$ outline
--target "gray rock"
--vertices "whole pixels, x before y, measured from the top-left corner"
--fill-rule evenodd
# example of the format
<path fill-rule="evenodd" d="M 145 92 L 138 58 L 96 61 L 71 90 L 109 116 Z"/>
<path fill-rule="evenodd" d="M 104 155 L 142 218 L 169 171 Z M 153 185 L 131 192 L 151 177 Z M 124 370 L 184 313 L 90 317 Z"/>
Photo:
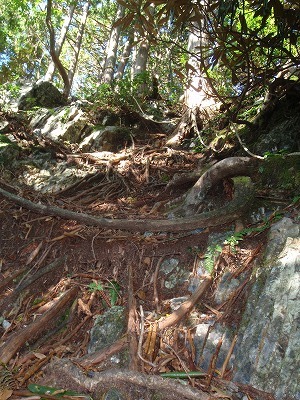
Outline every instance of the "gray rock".
<path fill-rule="evenodd" d="M 270 231 L 268 241 L 268 245 L 265 252 L 265 262 L 268 262 L 277 257 L 282 250 L 285 244 L 288 237 L 294 238 L 298 237 L 300 233 L 300 229 L 298 224 L 294 224 L 290 218 L 284 217 L 270 228 Z"/>
<path fill-rule="evenodd" d="M 51 83 L 42 81 L 31 86 L 27 86 L 22 90 L 18 105 L 18 110 L 30 110 L 36 107 L 40 107 L 51 108 L 66 105 L 67 101 L 61 92 Z"/>
<path fill-rule="evenodd" d="M 80 143 L 79 147 L 84 151 L 106 151 L 115 152 L 123 148 L 130 138 L 130 130 L 127 128 L 122 128 L 118 126 L 108 126 L 104 127 L 100 127 L 96 128 Z"/>
<path fill-rule="evenodd" d="M 120 391 L 114 388 L 110 389 L 109 389 L 107 393 L 104 395 L 103 400 L 124 400 L 124 398 L 120 392 Z"/>
<path fill-rule="evenodd" d="M 263 154 L 268 152 L 272 152 L 276 153 L 281 150 L 285 150 L 291 152 L 299 150 L 297 141 L 299 136 L 299 127 L 300 119 L 298 115 L 284 120 L 280 123 L 277 123 L 268 133 L 261 135 L 259 139 L 255 142 L 254 151 L 258 154 L 264 155 Z"/>
<path fill-rule="evenodd" d="M 227 271 L 223 275 L 220 282 L 217 287 L 215 294 L 215 302 L 219 305 L 223 303 L 227 300 L 229 299 L 229 298 L 238 287 L 245 278 L 244 274 L 239 275 L 238 279 L 234 278 L 233 277 L 231 273 Z"/>
<path fill-rule="evenodd" d="M 30 127 L 34 130 L 35 134 L 40 134 L 54 141 L 67 141 L 71 143 L 76 143 L 83 135 L 87 134 L 87 129 L 89 128 L 86 116 L 84 112 L 74 104 L 66 107 L 61 107 L 53 110 L 49 110 L 45 108 L 38 109 L 32 116 L 30 120 Z"/>
<path fill-rule="evenodd" d="M 251 291 L 243 317 L 236 346 L 233 381 L 251 385 L 258 389 L 272 393 L 277 400 L 285 399 L 300 400 L 300 335 L 299 331 L 300 317 L 300 237 L 285 237 L 290 234 L 294 236 L 299 232 L 299 225 L 293 224 L 291 220 L 286 218 L 274 225 L 270 233 L 270 242 L 266 252 L 266 263 L 258 270 L 256 281 Z M 282 248 L 282 240 L 285 240 L 284 248 L 275 260 L 276 248 Z"/>
<path fill-rule="evenodd" d="M 188 296 L 185 296 L 181 297 L 173 298 L 169 300 L 170 308 L 173 311 L 177 310 L 182 304 L 183 303 L 188 300 L 189 297 Z"/>
<path fill-rule="evenodd" d="M 195 351 L 196 355 L 195 362 L 197 366 L 207 371 L 213 356 L 214 356 L 217 346 L 220 340 L 222 340 L 222 344 L 219 352 L 216 364 L 216 368 L 221 369 L 222 366 L 225 360 L 233 340 L 234 336 L 234 332 L 227 327 L 220 324 L 214 324 L 214 321 L 211 321 L 207 323 L 202 323 L 197 325 L 195 334 L 194 339 Z M 227 368 L 232 368 L 233 358 L 232 357 Z"/>
<path fill-rule="evenodd" d="M 93 328 L 91 329 L 90 342 L 88 348 L 88 353 L 92 353 L 112 344 L 117 340 L 125 333 L 126 329 L 126 312 L 124 307 L 118 306 L 114 306 L 109 309 L 103 314 L 98 316 L 95 321 Z"/>
<path fill-rule="evenodd" d="M 3 145 L 2 146 L 0 141 L 0 164 L 10 167 L 14 166 L 18 157 L 20 153 L 20 149 L 18 147 L 15 143 L 7 143 Z"/>
<path fill-rule="evenodd" d="M 3 121 L 0 121 L 0 134 L 4 134 L 8 132 L 9 132 L 8 126 L 9 128 L 9 122 L 5 120 L 1 120 Z"/>
<path fill-rule="evenodd" d="M 189 272 L 185 270 L 182 266 L 179 265 L 179 260 L 174 258 L 170 258 L 164 260 L 161 265 L 160 270 L 162 274 L 164 281 L 164 286 L 168 289 L 172 289 L 178 285 L 182 285 L 183 283 L 188 281 L 189 277 Z"/>

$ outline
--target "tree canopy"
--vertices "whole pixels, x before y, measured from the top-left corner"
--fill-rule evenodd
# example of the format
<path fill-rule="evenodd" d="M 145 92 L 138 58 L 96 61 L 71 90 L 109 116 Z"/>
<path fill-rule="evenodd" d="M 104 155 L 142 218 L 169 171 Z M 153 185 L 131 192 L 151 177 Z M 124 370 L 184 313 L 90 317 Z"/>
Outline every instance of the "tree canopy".
<path fill-rule="evenodd" d="M 191 2 L 168 0 L 145 1 L 141 0 L 96 1 L 56 0 L 41 1 L 9 0 L 2 4 L 0 18 L 1 23 L 0 34 L 0 84 L 28 80 L 35 81 L 48 77 L 50 62 L 55 62 L 55 72 L 49 77 L 60 87 L 65 87 L 65 93 L 83 97 L 94 95 L 107 96 L 110 88 L 118 86 L 119 99 L 127 96 L 135 90 L 141 94 L 141 84 L 146 85 L 147 96 L 153 94 L 153 78 L 159 84 L 160 94 L 165 100 L 176 101 L 188 85 L 191 71 L 205 77 L 211 95 L 225 102 L 234 99 L 242 100 L 249 91 L 266 86 L 276 78 L 298 79 L 300 56 L 300 9 L 298 0 L 267 0 L 262 2 L 255 0 L 217 0 L 213 1 L 195 0 Z M 189 34 L 195 31 L 196 26 L 199 42 L 192 50 L 188 48 Z M 198 65 L 189 61 L 193 55 Z"/>

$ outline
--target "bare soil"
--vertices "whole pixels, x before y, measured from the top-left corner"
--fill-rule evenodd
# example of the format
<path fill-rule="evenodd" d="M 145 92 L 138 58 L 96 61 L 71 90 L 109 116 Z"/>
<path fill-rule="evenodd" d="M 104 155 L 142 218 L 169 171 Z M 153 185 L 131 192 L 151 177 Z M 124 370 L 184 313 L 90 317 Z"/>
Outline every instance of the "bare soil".
<path fill-rule="evenodd" d="M 178 259 L 181 266 L 192 276 L 196 275 L 198 261 L 204 257 L 209 233 L 232 229 L 228 226 L 181 233 L 134 234 L 123 231 L 111 231 L 80 225 L 76 222 L 37 214 L 22 208 L 0 197 L 0 316 L 10 323 L 10 327 L 0 327 L 2 347 L 14 334 L 19 334 L 48 310 L 61 294 L 72 288 L 77 288 L 77 294 L 57 318 L 51 319 L 22 346 L 13 353 L 2 372 L 2 387 L 8 387 L 16 391 L 11 394 L 17 399 L 30 382 L 48 382 L 45 367 L 55 357 L 75 361 L 86 355 L 90 332 L 94 318 L 113 305 L 109 289 L 111 283 L 116 282 L 119 288 L 116 304 L 125 306 L 129 313 L 134 304 L 136 311 L 136 323 L 140 317 L 140 305 L 146 313 L 152 313 L 156 318 L 170 313 L 169 300 L 175 297 L 190 296 L 188 281 L 170 289 L 163 284 L 168 277 L 154 273 L 162 257 Z M 158 214 L 153 207 L 160 201 L 169 200 L 182 194 L 187 189 L 184 185 L 171 192 L 164 191 L 166 184 L 176 172 L 190 171 L 199 165 L 200 156 L 175 151 L 168 156 L 162 152 L 153 153 L 151 149 L 151 169 L 140 161 L 145 155 L 144 148 L 135 158 L 126 171 L 116 173 L 115 166 L 99 165 L 100 182 L 90 181 L 64 191 L 57 195 L 41 195 L 26 187 L 19 188 L 19 193 L 29 199 L 88 213 L 114 218 L 152 218 Z M 216 259 L 212 285 L 196 307 L 196 321 L 186 329 L 184 323 L 172 328 L 172 346 L 174 351 L 169 361 L 157 352 L 163 346 L 156 342 L 155 355 L 145 363 L 130 349 L 129 369 L 158 374 L 162 372 L 192 370 L 196 368 L 193 362 L 193 349 L 184 348 L 182 331 L 192 339 L 195 324 L 211 314 L 228 324 L 238 324 L 251 282 L 250 277 L 253 266 L 262 253 L 266 235 L 265 231 L 245 238 L 233 251 L 229 246 L 225 246 L 220 256 Z M 238 292 L 232 294 L 232 298 L 220 307 L 214 303 L 214 292 L 218 282 L 225 270 L 237 275 L 246 273 L 245 286 Z M 209 392 L 212 387 L 200 379 L 192 382 L 194 386 Z M 94 365 L 85 371 L 98 371 L 101 367 Z M 223 378 L 230 380 L 230 371 L 225 371 Z M 138 322 L 135 327 L 137 339 L 140 333 Z M 98 284 L 102 285 L 102 290 L 94 289 Z M 152 362 L 159 367 L 151 367 Z"/>

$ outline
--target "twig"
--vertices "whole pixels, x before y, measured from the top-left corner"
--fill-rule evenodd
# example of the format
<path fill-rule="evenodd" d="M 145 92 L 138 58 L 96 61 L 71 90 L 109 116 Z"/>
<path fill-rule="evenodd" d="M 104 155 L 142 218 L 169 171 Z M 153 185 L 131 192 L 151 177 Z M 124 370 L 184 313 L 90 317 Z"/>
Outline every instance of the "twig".
<path fill-rule="evenodd" d="M 20 282 L 15 289 L 15 294 L 19 293 L 29 286 L 38 279 L 44 275 L 48 273 L 54 269 L 60 266 L 65 262 L 66 258 L 67 257 L 62 257 L 57 259 L 51 263 L 40 269 L 26 280 L 22 283 Z"/>
<path fill-rule="evenodd" d="M 136 334 L 136 323 L 137 319 L 136 310 L 136 303 L 134 295 L 133 284 L 133 273 L 132 262 L 130 262 L 128 269 L 128 306 L 129 310 L 128 317 L 128 325 L 127 332 L 128 336 L 129 348 L 130 369 L 134 370 L 134 371 L 138 370 L 138 364 L 136 355 L 138 350 L 138 346 Z"/>
<path fill-rule="evenodd" d="M 255 158 L 262 160 L 264 160 L 264 157 L 257 155 L 256 155 L 249 150 L 243 143 L 235 127 L 231 123 L 231 129 L 235 134 L 240 144 L 246 153 Z"/>
<path fill-rule="evenodd" d="M 161 311 L 159 301 L 157 286 L 157 282 L 158 278 L 159 270 L 163 261 L 165 257 L 165 255 L 164 255 L 160 257 L 157 263 L 153 277 L 153 286 L 154 302 L 157 314 L 160 314 Z"/>
<path fill-rule="evenodd" d="M 90 355 L 85 356 L 79 359 L 72 359 L 73 363 L 85 368 L 88 368 L 98 364 L 106 360 L 107 358 L 120 351 L 127 345 L 128 341 L 126 334 L 125 336 L 115 342 L 111 345 L 106 347 L 105 348 Z"/>
<path fill-rule="evenodd" d="M 223 364 L 221 369 L 220 372 L 220 377 L 223 378 L 226 371 L 226 369 L 232 354 L 237 340 L 238 335 L 235 335 L 232 342 L 230 347 Z"/>
<path fill-rule="evenodd" d="M 0 283 L 0 292 L 1 292 L 8 286 L 20 275 L 27 271 L 27 267 L 25 267 L 15 272 L 10 276 L 9 276 L 6 278 L 1 282 Z"/>
<path fill-rule="evenodd" d="M 211 381 L 213 377 L 214 371 L 215 373 L 215 368 L 218 356 L 219 353 L 223 342 L 223 337 L 220 338 L 215 351 L 211 359 L 210 364 L 208 370 L 208 374 L 207 378 L 206 383 L 205 383 L 207 387 L 210 387 Z"/>
<path fill-rule="evenodd" d="M 142 306 L 140 306 L 140 310 L 141 320 L 140 324 L 141 324 L 139 341 L 138 344 L 138 355 L 141 360 L 156 369 L 157 365 L 145 359 L 142 355 L 142 347 L 144 332 L 144 314 Z"/>

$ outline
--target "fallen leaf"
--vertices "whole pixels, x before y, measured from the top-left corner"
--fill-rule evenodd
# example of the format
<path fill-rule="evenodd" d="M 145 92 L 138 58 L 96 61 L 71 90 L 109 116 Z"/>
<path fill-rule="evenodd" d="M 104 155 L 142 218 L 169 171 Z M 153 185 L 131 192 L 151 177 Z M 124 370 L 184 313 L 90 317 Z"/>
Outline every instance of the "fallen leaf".
<path fill-rule="evenodd" d="M 145 265 L 150 266 L 151 262 L 151 261 L 150 257 L 145 257 L 143 261 Z"/>
<path fill-rule="evenodd" d="M 26 262 L 26 265 L 30 264 L 35 258 L 38 254 L 42 246 L 43 242 L 40 242 L 38 246 L 32 251 L 28 258 Z"/>
<path fill-rule="evenodd" d="M 8 389 L 4 389 L 0 391 L 0 400 L 6 400 L 11 397 L 11 396 L 13 392 L 13 390 Z"/>
<path fill-rule="evenodd" d="M 36 356 L 35 357 L 41 360 L 46 358 L 46 356 L 44 354 L 36 352 L 34 352 L 32 353 Z"/>

